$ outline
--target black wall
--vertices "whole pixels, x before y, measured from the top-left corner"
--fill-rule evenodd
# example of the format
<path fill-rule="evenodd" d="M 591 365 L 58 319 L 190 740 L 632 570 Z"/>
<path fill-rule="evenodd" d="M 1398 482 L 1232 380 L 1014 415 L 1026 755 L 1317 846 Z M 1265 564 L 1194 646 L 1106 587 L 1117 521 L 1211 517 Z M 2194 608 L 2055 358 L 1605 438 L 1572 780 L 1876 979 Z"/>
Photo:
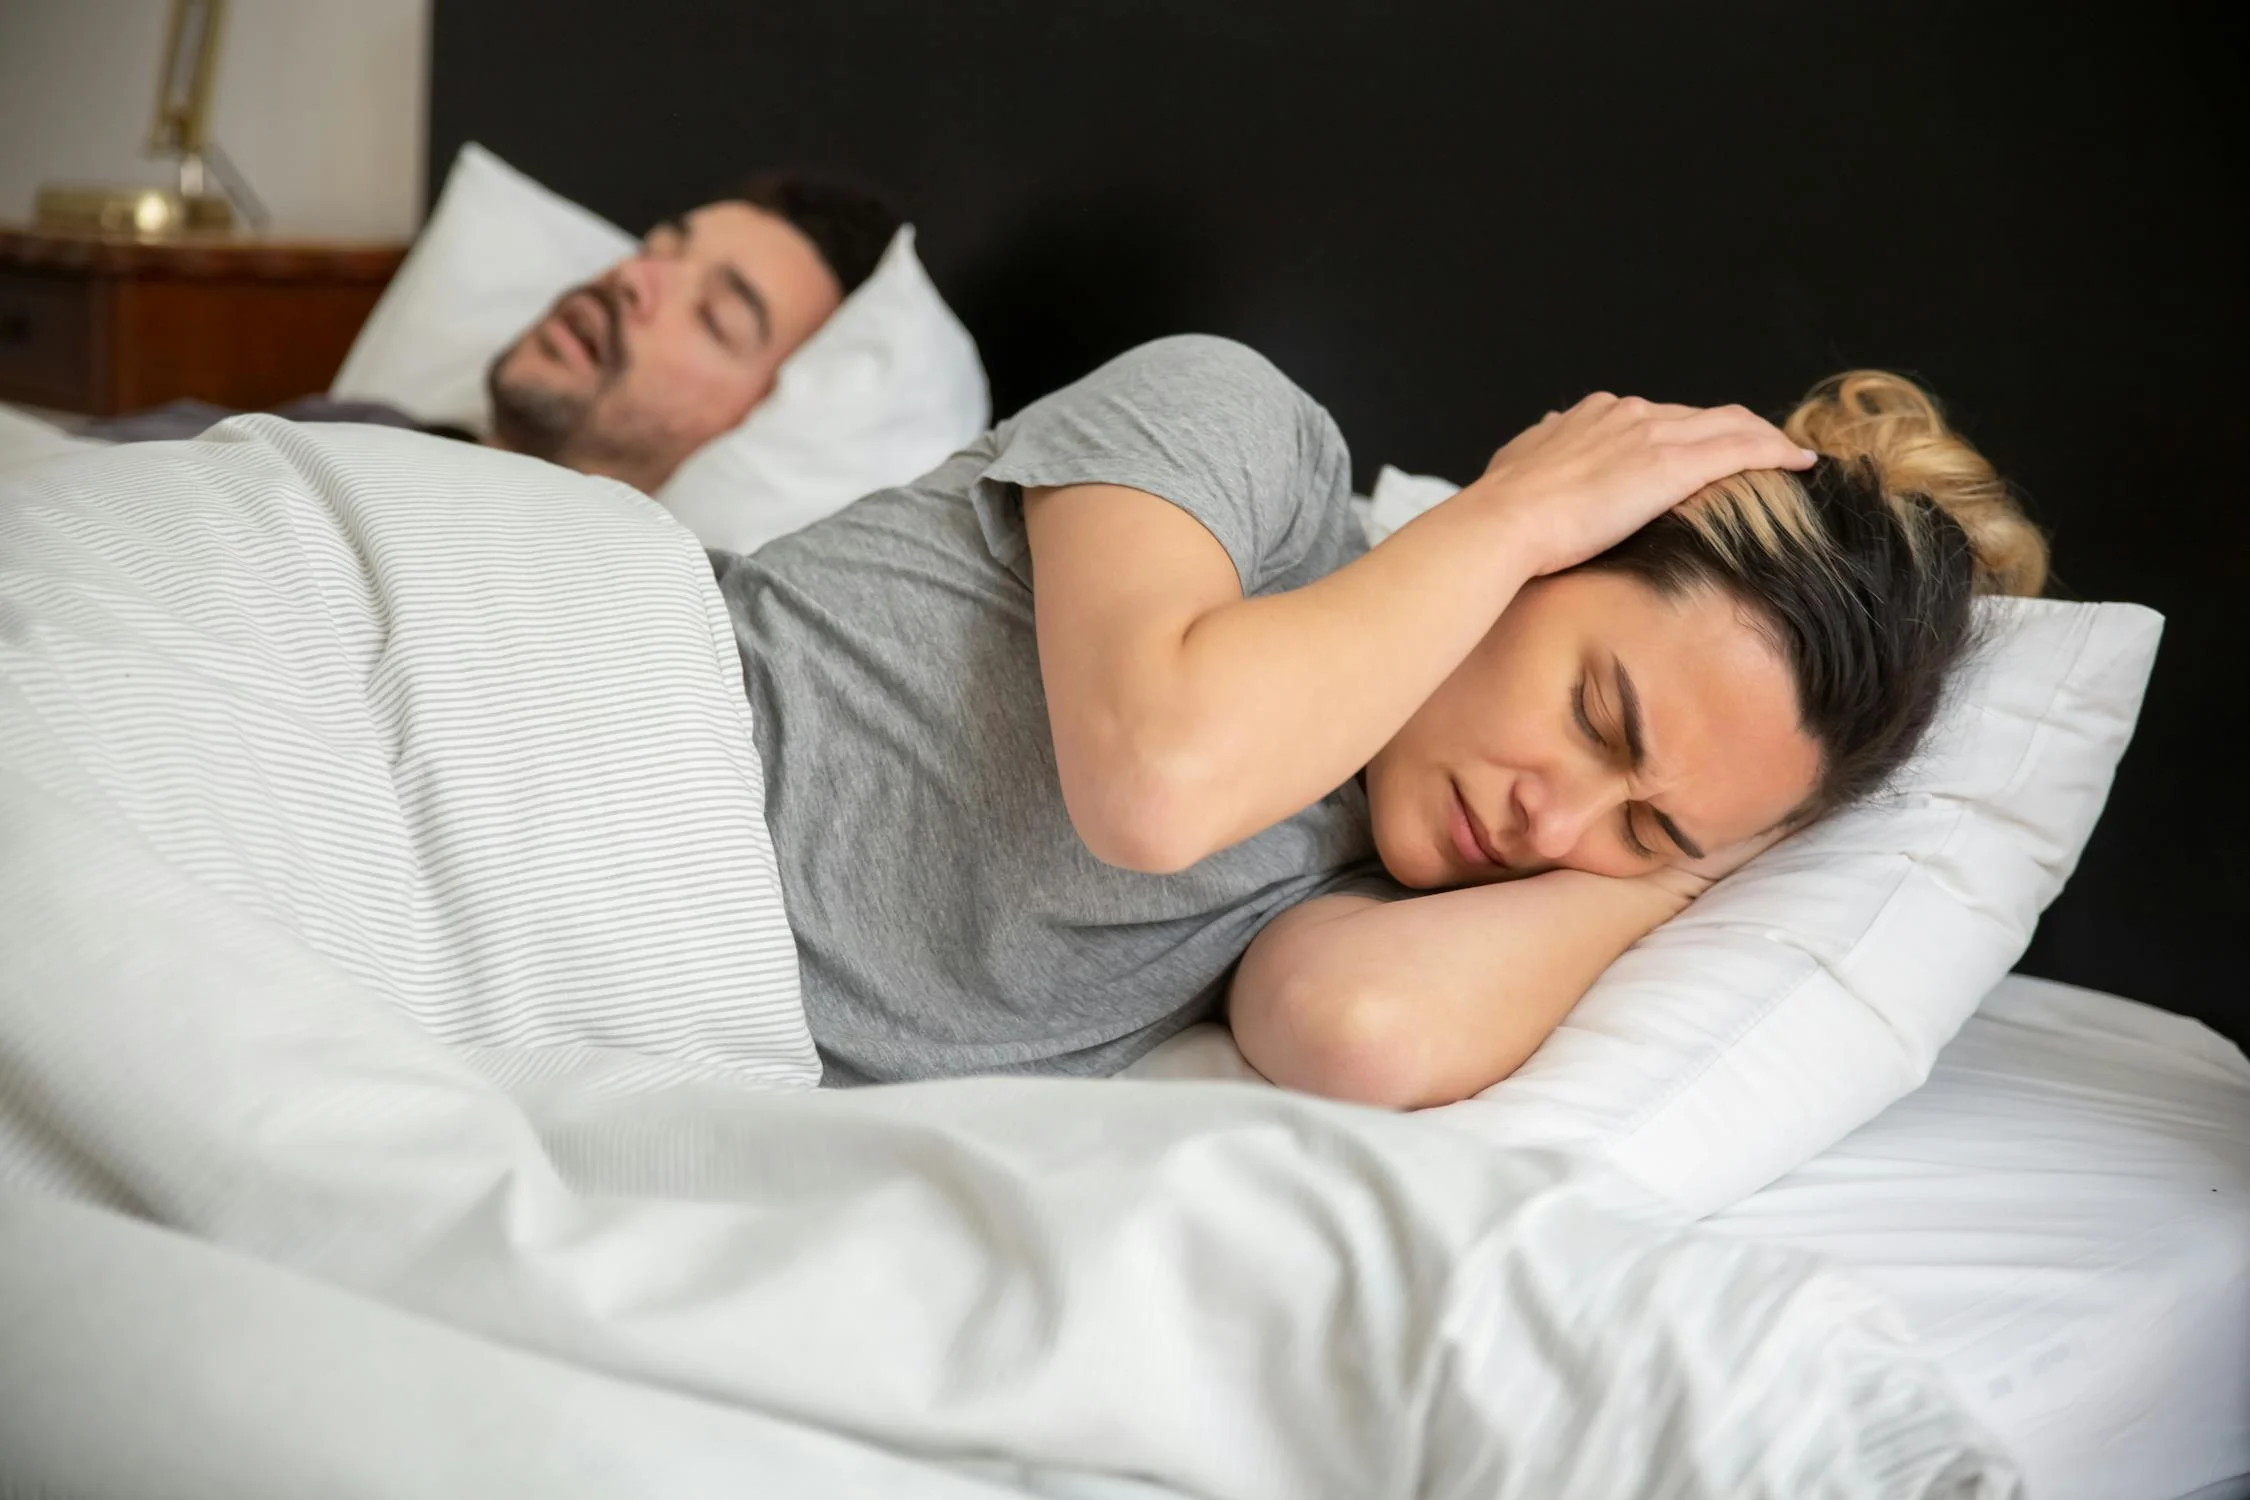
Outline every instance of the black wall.
<path fill-rule="evenodd" d="M 1820 374 L 1861 363 L 1915 372 L 2022 488 L 2055 540 L 2059 594 L 2150 603 L 2171 621 L 2140 732 L 2080 873 L 2044 922 L 2024 968 L 2199 1014 L 2241 1038 L 2246 989 L 2233 938 L 2250 896 L 2250 715 L 2243 618 L 2250 581 L 2250 393 L 2241 49 L 2217 6 L 1759 2 L 1361 5 L 1338 0 L 544 0 L 436 0 L 430 142 L 433 192 L 456 146 L 476 138 L 542 180 L 632 227 L 702 199 L 751 166 L 821 164 L 889 185 L 921 224 L 924 260 L 982 344 L 1002 414 L 1145 337 L 1190 328 L 1256 344 L 1331 407 L 1351 440 L 1363 486 L 1381 462 L 1466 477 L 1515 428 L 1595 387 L 1780 410 Z"/>

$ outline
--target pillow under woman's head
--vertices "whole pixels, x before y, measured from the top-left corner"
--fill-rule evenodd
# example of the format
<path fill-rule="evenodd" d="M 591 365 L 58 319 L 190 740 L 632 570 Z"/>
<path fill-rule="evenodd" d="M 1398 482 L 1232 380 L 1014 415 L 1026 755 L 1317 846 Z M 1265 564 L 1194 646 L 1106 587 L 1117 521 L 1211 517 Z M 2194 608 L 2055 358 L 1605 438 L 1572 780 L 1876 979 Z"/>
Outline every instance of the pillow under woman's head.
<path fill-rule="evenodd" d="M 1921 747 L 1877 797 L 1830 815 L 1754 860 L 1634 946 L 1596 982 L 1528 1063 L 1507 1079 L 1435 1114 L 1501 1148 L 1561 1148 L 1609 1161 L 1691 1216 L 1723 1208 L 1808 1160 L 1920 1084 L 1940 1049 L 2027 948 L 2040 913 L 2062 889 L 2090 835 L 2131 736 L 2160 638 L 2162 619 L 2142 607 L 1985 596 L 1971 601 L 1973 650 L 1962 664 Z M 1221 1027 L 1194 1027 L 1150 1054 L 1128 1076 L 1257 1079 Z M 1373 544 L 1458 490 L 1450 481 L 1383 468 L 1361 516 Z"/>
<path fill-rule="evenodd" d="M 637 241 L 471 145 L 463 148 L 426 230 L 346 359 L 334 393 L 387 402 L 427 421 L 452 423 L 575 468 L 618 476 L 658 495 L 709 545 L 746 551 L 875 489 L 913 477 L 975 436 L 989 416 L 985 382 L 973 343 L 915 260 L 912 233 L 867 193 L 802 176 L 768 176 Z"/>
<path fill-rule="evenodd" d="M 1936 720 L 1877 797 L 1835 811 L 1758 858 L 1642 940 L 1601 977 L 1524 1067 L 1473 1099 L 1444 1107 L 1447 1119 L 1502 1146 L 1562 1146 L 1608 1159 L 1693 1215 L 1730 1204 L 1821 1151 L 1921 1082 L 1939 1049 L 2026 948 L 2040 912 L 2062 888 L 2091 832 L 2131 735 L 2160 637 L 2162 619 L 2143 607 L 2002 597 L 2038 589 L 2045 548 L 1983 464 L 1904 383 L 1857 388 L 1847 379 L 1821 387 L 1787 430 L 1834 462 L 1873 459 L 1889 496 L 1929 495 L 1974 554 L 1949 561 L 1965 568 L 1967 653 L 1936 703 Z M 1360 516 L 1372 545 L 1458 491 L 1455 483 L 1384 467 Z M 1201 1033 L 1150 1055 L 1143 1076 L 1240 1076 L 1246 1068 L 1221 1033 Z M 1727 504 L 1741 477 L 1698 497 L 1701 505 Z M 1910 421 L 1889 420 L 1907 402 Z"/>

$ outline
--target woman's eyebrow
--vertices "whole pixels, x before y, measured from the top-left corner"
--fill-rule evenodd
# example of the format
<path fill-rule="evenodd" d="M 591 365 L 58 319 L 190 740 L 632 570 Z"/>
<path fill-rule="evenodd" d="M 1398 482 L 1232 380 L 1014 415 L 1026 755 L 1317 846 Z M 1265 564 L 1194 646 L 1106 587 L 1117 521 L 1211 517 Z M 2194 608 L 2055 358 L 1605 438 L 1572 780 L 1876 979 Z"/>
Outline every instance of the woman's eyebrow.
<path fill-rule="evenodd" d="M 1612 658 L 1620 709 L 1621 732 L 1625 741 L 1631 766 L 1638 772 L 1648 759 L 1639 696 L 1628 671 L 1621 659 Z M 1681 830 L 1669 815 L 1658 809 L 1650 808 L 1653 817 L 1667 837 L 1690 859 L 1700 860 L 1706 856 L 1703 848 Z"/>
<path fill-rule="evenodd" d="M 1631 767 L 1636 771 L 1643 770 L 1647 758 L 1640 701 L 1634 683 L 1622 660 L 1613 658 L 1613 667 L 1620 705 L 1621 728 L 1628 752 Z"/>

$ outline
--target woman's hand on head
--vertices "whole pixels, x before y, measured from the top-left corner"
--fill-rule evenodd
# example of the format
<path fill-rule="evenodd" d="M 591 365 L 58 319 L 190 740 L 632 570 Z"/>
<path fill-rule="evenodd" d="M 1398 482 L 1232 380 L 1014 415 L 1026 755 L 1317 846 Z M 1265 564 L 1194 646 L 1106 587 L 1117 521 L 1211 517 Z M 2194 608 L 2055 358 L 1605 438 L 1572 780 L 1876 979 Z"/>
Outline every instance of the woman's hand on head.
<path fill-rule="evenodd" d="M 1817 456 L 1789 439 L 1775 426 L 1740 406 L 1694 408 L 1596 392 L 1564 412 L 1552 413 L 1502 447 L 1470 490 L 1507 509 L 1517 522 L 1529 562 L 1538 574 L 1558 572 L 1592 558 L 1715 481 L 1749 469 L 1810 467 Z"/>

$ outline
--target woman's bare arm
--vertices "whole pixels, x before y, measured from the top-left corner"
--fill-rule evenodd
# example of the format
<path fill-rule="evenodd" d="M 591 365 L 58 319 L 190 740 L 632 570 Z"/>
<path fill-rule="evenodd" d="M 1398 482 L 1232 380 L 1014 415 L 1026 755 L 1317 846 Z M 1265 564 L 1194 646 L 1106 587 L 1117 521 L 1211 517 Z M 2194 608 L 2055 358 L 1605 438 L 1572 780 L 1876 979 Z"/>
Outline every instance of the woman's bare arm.
<path fill-rule="evenodd" d="M 1669 868 L 1644 877 L 1614 878 L 1568 870 L 1395 901 L 1350 895 L 1319 897 L 1275 918 L 1252 944 L 1232 981 L 1228 1008 L 1236 1041 L 1252 1066 L 1277 1084 L 1325 1096 L 1393 1108 L 1418 1108 L 1464 1099 L 1513 1072 L 1546 1038 L 1606 967 L 1636 940 L 1684 908 L 1700 883 Z"/>
<path fill-rule="evenodd" d="M 1505 1078 L 1530 1057 L 1607 967 L 1638 939 L 1677 914 L 1710 886 L 1786 836 L 1778 826 L 1684 864 L 1657 867 L 1634 877 L 1608 877 L 1563 868 L 1515 880 L 1390 901 L 1343 893 L 1314 899 L 1274 917 L 1252 943 L 1231 981 L 1228 1004 L 1235 1037 L 1246 1059 L 1274 1083 L 1325 1096 L 1394 1108 L 1418 1108 L 1461 1100 Z"/>
<path fill-rule="evenodd" d="M 1072 820 L 1093 853 L 1109 862 L 1158 873 L 1177 870 L 1294 814 L 1355 774 L 1460 663 L 1531 574 L 1528 549 L 1513 533 L 1510 511 L 1482 491 L 1463 491 L 1342 570 L 1288 593 L 1245 600 L 1228 553 L 1193 517 L 1162 499 L 1121 486 L 1083 485 L 1027 492 L 1026 517 L 1034 559 L 1039 653 L 1061 783 Z"/>

